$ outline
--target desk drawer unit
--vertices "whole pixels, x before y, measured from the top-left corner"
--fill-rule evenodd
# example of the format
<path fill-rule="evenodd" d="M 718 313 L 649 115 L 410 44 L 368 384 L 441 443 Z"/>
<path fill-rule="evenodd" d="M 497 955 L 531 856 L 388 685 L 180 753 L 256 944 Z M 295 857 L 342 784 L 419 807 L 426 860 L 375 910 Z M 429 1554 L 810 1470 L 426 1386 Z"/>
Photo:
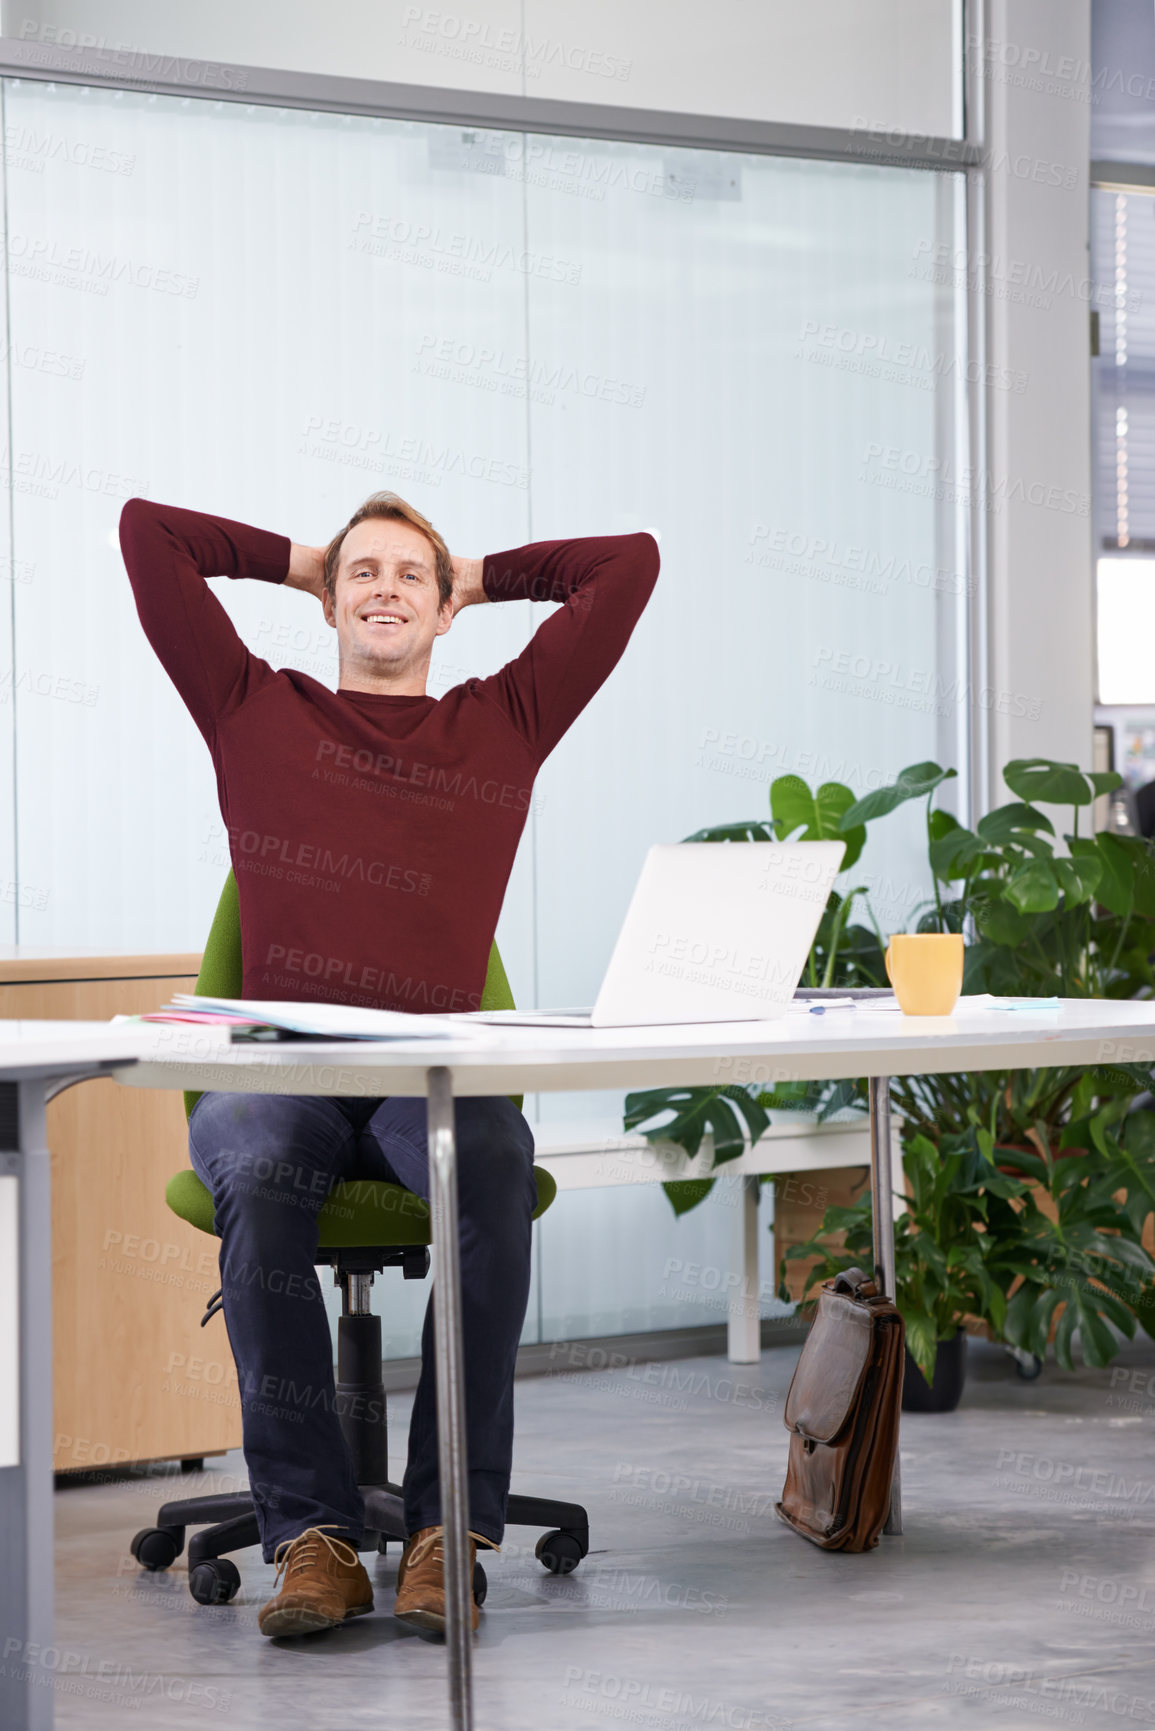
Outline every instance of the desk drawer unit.
<path fill-rule="evenodd" d="M 58 1472 L 89 1470 L 145 1460 L 201 1457 L 240 1445 L 241 1429 L 236 1377 L 222 1324 L 199 1328 L 206 1302 L 217 1285 L 216 1246 L 169 1211 L 163 1198 L 166 1181 L 186 1160 L 186 1124 L 180 1092 L 120 1089 L 110 1080 L 96 1080 L 68 1089 L 47 1105 L 47 1137 L 52 1159 L 54 1403 L 54 1466 Z M 0 1018 L 97 1019 L 158 1008 L 177 990 L 193 991 L 199 963 L 197 955 L 133 956 L 51 955 L 11 946 L 0 951 Z"/>

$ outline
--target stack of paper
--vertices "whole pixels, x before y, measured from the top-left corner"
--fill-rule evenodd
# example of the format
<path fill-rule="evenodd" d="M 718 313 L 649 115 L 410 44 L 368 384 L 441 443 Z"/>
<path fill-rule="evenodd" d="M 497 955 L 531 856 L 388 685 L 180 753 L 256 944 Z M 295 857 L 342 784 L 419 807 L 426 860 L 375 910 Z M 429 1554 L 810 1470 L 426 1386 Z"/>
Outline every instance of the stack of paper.
<path fill-rule="evenodd" d="M 385 1040 L 471 1037 L 469 1025 L 436 1016 L 360 1008 L 348 1005 L 231 999 L 177 993 L 162 1010 L 136 1018 L 143 1021 L 227 1025 L 239 1030 L 263 1029 L 325 1040 Z"/>

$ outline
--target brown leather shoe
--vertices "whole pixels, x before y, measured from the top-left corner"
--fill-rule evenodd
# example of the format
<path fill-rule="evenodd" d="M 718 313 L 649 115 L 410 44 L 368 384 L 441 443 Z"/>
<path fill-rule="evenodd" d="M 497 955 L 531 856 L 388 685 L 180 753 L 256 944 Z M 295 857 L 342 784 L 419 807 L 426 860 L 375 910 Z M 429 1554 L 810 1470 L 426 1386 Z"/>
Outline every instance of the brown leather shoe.
<path fill-rule="evenodd" d="M 282 1543 L 276 1550 L 277 1582 L 285 1575 L 280 1593 L 265 1604 L 258 1615 L 259 1632 L 270 1637 L 298 1636 L 334 1627 L 348 1619 L 374 1610 L 372 1584 L 352 1545 L 331 1537 L 323 1527 L 311 1527 L 294 1539 Z"/>
<path fill-rule="evenodd" d="M 446 1616 L 444 1573 L 443 1527 L 439 1525 L 420 1529 L 406 1541 L 399 1566 L 394 1614 L 408 1624 L 441 1634 L 445 1634 Z M 479 1535 L 470 1533 L 469 1566 L 471 1584 Z M 479 1609 L 470 1592 L 471 1629 L 477 1631 L 479 1624 Z M 481 1538 L 482 1543 L 494 1549 L 491 1541 Z"/>

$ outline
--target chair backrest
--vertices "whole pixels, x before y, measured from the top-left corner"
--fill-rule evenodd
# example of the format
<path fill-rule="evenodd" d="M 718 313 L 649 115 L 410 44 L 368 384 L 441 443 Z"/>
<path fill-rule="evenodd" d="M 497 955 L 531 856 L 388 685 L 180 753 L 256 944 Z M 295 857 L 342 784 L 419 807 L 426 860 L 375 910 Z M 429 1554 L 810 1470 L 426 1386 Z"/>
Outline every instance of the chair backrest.
<path fill-rule="evenodd" d="M 243 988 L 243 971 L 239 901 L 235 876 L 230 869 L 221 893 L 205 947 L 195 991 L 202 996 L 240 998 Z M 491 948 L 480 1008 L 489 1011 L 515 1008 L 514 999 L 495 941 Z M 186 1091 L 184 1095 L 186 1115 L 190 1114 L 200 1096 L 199 1092 Z M 519 1111 L 523 1103 L 523 1096 L 513 1096 L 513 1100 Z"/>

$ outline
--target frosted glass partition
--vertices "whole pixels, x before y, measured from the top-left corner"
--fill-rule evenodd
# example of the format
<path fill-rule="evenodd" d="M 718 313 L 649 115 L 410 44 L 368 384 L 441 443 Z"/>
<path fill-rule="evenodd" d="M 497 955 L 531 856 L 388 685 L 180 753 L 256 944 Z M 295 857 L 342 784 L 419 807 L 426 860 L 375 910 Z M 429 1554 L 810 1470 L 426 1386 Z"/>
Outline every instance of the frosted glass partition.
<path fill-rule="evenodd" d="M 522 136 L 15 81 L 3 85 L 10 311 L 10 523 L 0 517 L 5 609 L 13 665 L 0 701 L 0 797 L 16 819 L 2 829 L 0 928 L 25 943 L 146 951 L 200 947 L 229 861 L 207 751 L 140 632 L 115 537 L 122 500 L 134 493 L 236 516 L 317 544 L 374 488 L 393 485 L 434 518 L 454 549 L 475 554 L 536 538 L 653 528 L 660 536 L 664 574 L 620 666 L 545 767 L 497 934 L 520 1003 L 583 1002 L 593 997 L 646 846 L 721 820 L 765 815 L 771 778 L 845 779 L 860 793 L 928 756 L 965 770 L 965 384 L 958 283 L 948 264 L 961 237 L 961 187 L 948 176 L 863 167 Z M 675 1225 L 659 1192 L 626 1190 L 565 1200 L 551 1214 L 529 1328 L 633 1327 L 683 1313 L 640 1287 L 667 1254 L 718 1258 L 734 1236 L 723 1200 Z M 274 588 L 217 581 L 224 602 L 254 651 L 333 681 L 335 644 L 313 600 Z M 523 644 L 542 612 L 523 604 L 469 611 L 437 646 L 432 690 L 498 666 Z M 916 811 L 889 820 L 861 864 L 884 927 L 901 927 L 928 886 Z M 531 1100 L 531 1116 L 620 1119 L 620 1096 Z M 417 1292 L 406 1292 L 393 1350 L 415 1343 Z"/>
<path fill-rule="evenodd" d="M 429 333 L 451 330 L 510 349 L 522 342 L 523 280 L 511 263 L 457 270 L 452 238 L 462 234 L 494 258 L 515 259 L 522 248 L 521 190 L 500 180 L 468 181 L 441 166 L 426 130 L 359 119 L 13 82 L 5 91 L 8 140 L 28 140 L 28 158 L 9 150 L 9 245 L 13 330 L 19 343 L 77 358 L 84 384 L 72 388 L 41 370 L 19 369 L 11 390 L 13 441 L 36 483 L 15 492 L 14 552 L 43 572 L 40 583 L 14 586 L 18 657 L 62 677 L 66 701 L 16 691 L 20 871 L 50 889 L 47 906 L 21 909 L 21 941 L 131 949 L 199 947 L 228 864 L 208 752 L 140 632 L 116 539 L 119 508 L 134 493 L 240 518 L 315 544 L 326 540 L 370 490 L 391 486 L 414 497 L 457 547 L 504 547 L 527 536 L 526 426 L 521 404 L 464 392 L 448 412 L 443 387 L 421 370 Z M 253 651 L 327 679 L 337 673 L 332 635 L 310 597 L 221 579 L 220 594 Z M 528 605 L 467 614 L 438 646 L 441 683 L 499 665 L 524 642 Z M 73 146 L 31 153 L 40 138 Z"/>
<path fill-rule="evenodd" d="M 966 491 L 950 441 L 967 365 L 957 352 L 952 288 L 938 287 L 932 262 L 955 215 L 950 186 L 932 176 L 760 157 L 703 159 L 612 144 L 597 148 L 607 191 L 598 202 L 530 188 L 529 229 L 545 252 L 564 246 L 581 261 L 582 283 L 529 282 L 529 339 L 538 387 L 529 403 L 534 531 L 653 525 L 661 534 L 663 575 L 621 671 L 599 700 L 597 725 L 574 728 L 545 767 L 536 832 L 539 994 L 544 1000 L 586 1002 L 594 993 L 647 846 L 677 840 L 709 823 L 768 815 L 767 785 L 780 774 L 847 781 L 859 794 L 925 757 L 961 768 L 969 694 L 960 655 L 966 580 L 957 503 Z M 900 929 L 929 887 L 919 815 L 902 813 L 883 826 L 853 880 L 871 882 L 881 922 Z M 655 174 L 687 189 L 685 199 L 652 196 Z M 582 1110 L 555 1099 L 546 1110 Z"/>

